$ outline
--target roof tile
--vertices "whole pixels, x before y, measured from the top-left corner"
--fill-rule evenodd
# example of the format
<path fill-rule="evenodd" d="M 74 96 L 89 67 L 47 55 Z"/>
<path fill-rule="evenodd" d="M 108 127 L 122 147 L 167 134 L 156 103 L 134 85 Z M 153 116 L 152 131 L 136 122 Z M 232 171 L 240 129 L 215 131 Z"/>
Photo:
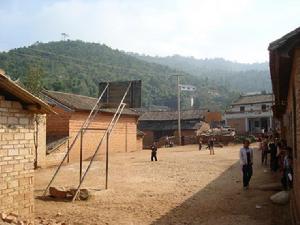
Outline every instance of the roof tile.
<path fill-rule="evenodd" d="M 47 96 L 47 97 L 53 99 L 58 102 L 64 105 L 73 110 L 78 111 L 89 111 L 93 108 L 97 101 L 97 98 L 86 96 L 69 93 L 66 93 L 54 91 L 45 90 L 41 93 Z M 122 113 L 122 114 L 127 115 L 138 116 L 139 114 L 135 111 L 131 109 L 125 108 L 124 109 Z M 116 108 L 101 108 L 100 111 L 103 112 L 110 113 L 114 113 L 116 112 Z"/>

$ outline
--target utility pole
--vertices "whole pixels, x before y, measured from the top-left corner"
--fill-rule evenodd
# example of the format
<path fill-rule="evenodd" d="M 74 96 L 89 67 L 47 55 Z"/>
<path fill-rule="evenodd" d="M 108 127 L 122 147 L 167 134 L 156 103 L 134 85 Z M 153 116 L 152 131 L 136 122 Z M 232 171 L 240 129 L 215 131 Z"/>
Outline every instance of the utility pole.
<path fill-rule="evenodd" d="M 70 36 L 66 33 L 61 33 L 62 39 L 64 42 L 68 36 L 69 37 Z"/>
<path fill-rule="evenodd" d="M 172 75 L 177 77 L 177 105 L 178 121 L 178 142 L 180 146 L 181 144 L 181 118 L 180 101 L 180 94 L 181 90 L 180 85 L 180 76 L 181 76 L 183 75 L 178 75 L 178 74 L 176 75 Z"/>

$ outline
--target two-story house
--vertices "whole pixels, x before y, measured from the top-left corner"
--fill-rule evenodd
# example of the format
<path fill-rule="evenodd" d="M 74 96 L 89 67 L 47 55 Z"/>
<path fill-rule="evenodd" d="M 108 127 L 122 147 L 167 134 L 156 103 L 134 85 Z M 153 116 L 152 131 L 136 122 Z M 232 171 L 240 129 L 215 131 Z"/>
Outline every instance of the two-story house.
<path fill-rule="evenodd" d="M 224 117 L 226 124 L 227 125 L 236 129 L 236 132 L 241 134 L 246 133 L 259 133 L 268 132 L 273 129 L 273 114 L 272 110 L 273 100 L 273 94 L 266 94 L 262 93 L 259 94 L 244 95 L 231 104 L 230 108 L 225 112 Z"/>

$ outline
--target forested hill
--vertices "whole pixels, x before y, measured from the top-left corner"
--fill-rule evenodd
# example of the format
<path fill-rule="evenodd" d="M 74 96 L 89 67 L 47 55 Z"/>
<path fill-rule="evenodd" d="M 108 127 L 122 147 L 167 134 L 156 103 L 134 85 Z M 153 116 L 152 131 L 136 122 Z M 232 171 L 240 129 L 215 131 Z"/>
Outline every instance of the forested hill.
<path fill-rule="evenodd" d="M 182 79 L 182 83 L 189 84 L 193 84 L 198 87 L 195 96 L 195 107 L 223 108 L 237 97 L 237 93 L 227 88 L 223 85 L 216 84 L 209 79 L 199 77 L 183 72 L 178 71 L 167 66 L 148 62 L 129 55 L 121 51 L 112 49 L 107 46 L 94 43 L 88 43 L 80 41 L 68 41 L 64 41 L 44 43 L 37 43 L 31 46 L 0 53 L 0 68 L 2 68 L 14 79 L 19 79 L 22 83 L 26 78 L 26 73 L 29 67 L 40 68 L 43 73 L 42 81 L 45 88 L 52 90 L 68 92 L 92 96 L 97 96 L 98 92 L 98 83 L 102 81 L 141 79 L 143 83 L 142 96 L 144 106 L 157 105 L 176 106 L 176 78 L 171 76 L 179 73 L 183 75 Z M 188 107 L 189 103 L 188 98 L 190 93 L 183 93 L 183 106 Z"/>
<path fill-rule="evenodd" d="M 136 54 L 134 53 L 129 53 L 129 54 L 145 61 L 159 64 L 168 66 L 175 69 L 181 70 L 201 78 L 209 79 L 212 82 L 219 85 L 226 85 L 229 89 L 236 90 L 240 92 L 246 92 L 271 91 L 271 83 L 268 64 L 267 62 L 263 63 L 252 63 L 254 64 L 239 63 L 226 60 L 222 58 L 206 59 L 198 59 L 191 57 L 184 57 L 177 55 L 166 57 L 154 57 Z"/>

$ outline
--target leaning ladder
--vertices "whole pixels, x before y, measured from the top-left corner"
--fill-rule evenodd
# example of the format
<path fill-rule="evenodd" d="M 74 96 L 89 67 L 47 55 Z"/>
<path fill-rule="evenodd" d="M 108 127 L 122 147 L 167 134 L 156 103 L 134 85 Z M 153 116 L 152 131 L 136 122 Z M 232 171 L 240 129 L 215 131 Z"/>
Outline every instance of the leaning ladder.
<path fill-rule="evenodd" d="M 80 190 L 80 188 L 88 172 L 91 167 L 94 160 L 102 144 L 105 137 L 107 137 L 106 159 L 106 186 L 107 188 L 108 161 L 108 146 L 109 136 L 112 132 L 120 117 L 122 113 L 122 112 L 126 105 L 124 102 L 125 99 L 130 89 L 132 82 L 130 82 L 125 92 L 113 117 L 99 142 L 86 170 L 80 180 L 79 184 L 75 193 L 73 197 L 72 202 L 74 202 L 75 201 Z"/>
<path fill-rule="evenodd" d="M 75 144 L 81 133 L 86 131 L 90 124 L 94 119 L 98 112 L 99 112 L 100 108 L 99 104 L 103 96 L 109 85 L 109 83 L 107 83 L 107 84 L 102 92 L 94 106 L 90 112 L 90 113 L 81 127 L 78 131 L 75 137 L 70 146 L 69 146 L 67 151 L 59 165 L 57 169 L 52 177 L 43 194 L 44 197 L 47 193 L 56 176 L 60 170 L 63 164 L 68 157 L 70 152 Z"/>
<path fill-rule="evenodd" d="M 130 89 L 132 82 L 130 82 L 113 117 L 103 135 L 96 149 L 86 170 L 82 177 L 80 177 L 80 181 L 77 189 L 72 200 L 73 201 L 76 199 L 79 192 L 81 186 L 94 160 L 98 152 L 105 137 L 106 135 L 107 139 L 107 142 L 108 142 L 109 138 L 109 136 L 113 130 L 118 121 L 120 117 L 122 112 L 126 105 L 124 101 Z M 82 126 L 79 130 L 68 150 L 49 183 L 43 194 L 43 196 L 45 196 L 50 187 L 64 162 L 68 156 L 71 150 L 79 136 L 86 131 L 91 122 L 95 117 L 99 111 L 101 107 L 97 107 L 100 102 L 101 99 L 105 92 L 108 87 L 109 83 L 108 83 L 99 97 L 96 104 L 95 105 L 91 111 L 88 117 Z M 108 143 L 107 144 L 106 155 L 106 186 L 107 188 L 108 158 Z"/>

